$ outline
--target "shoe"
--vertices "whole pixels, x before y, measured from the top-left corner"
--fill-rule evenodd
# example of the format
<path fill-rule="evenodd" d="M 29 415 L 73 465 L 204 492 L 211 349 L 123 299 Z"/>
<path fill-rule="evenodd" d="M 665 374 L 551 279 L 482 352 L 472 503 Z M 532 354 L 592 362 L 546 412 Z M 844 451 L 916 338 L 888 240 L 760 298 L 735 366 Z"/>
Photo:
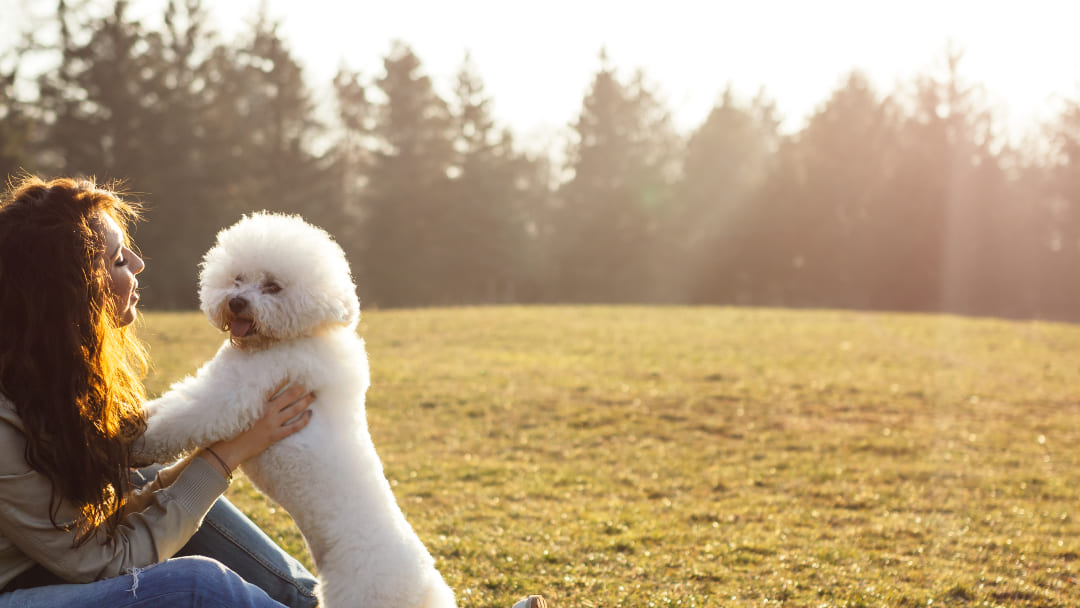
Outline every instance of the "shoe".
<path fill-rule="evenodd" d="M 547 602 L 545 600 L 542 595 L 531 595 L 516 602 L 512 608 L 548 608 Z"/>

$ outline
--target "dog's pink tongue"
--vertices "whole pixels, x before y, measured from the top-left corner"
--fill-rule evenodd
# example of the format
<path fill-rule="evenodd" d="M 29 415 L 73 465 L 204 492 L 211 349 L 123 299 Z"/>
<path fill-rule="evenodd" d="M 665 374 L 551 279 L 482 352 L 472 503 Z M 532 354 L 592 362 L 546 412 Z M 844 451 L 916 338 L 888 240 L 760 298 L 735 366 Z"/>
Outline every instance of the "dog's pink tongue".
<path fill-rule="evenodd" d="M 248 332 L 252 326 L 253 322 L 248 319 L 234 319 L 230 325 L 230 331 L 232 336 L 238 338 L 244 337 Z"/>

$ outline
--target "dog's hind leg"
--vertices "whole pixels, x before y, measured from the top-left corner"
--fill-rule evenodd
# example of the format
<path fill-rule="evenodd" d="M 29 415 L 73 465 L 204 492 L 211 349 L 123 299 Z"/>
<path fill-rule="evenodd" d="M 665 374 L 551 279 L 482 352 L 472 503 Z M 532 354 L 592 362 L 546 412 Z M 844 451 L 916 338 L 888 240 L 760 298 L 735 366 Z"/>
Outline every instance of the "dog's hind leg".
<path fill-rule="evenodd" d="M 421 608 L 455 608 L 456 604 L 453 592 L 449 586 L 444 581 L 438 572 L 433 572 L 434 579 L 429 585 L 424 601 Z"/>

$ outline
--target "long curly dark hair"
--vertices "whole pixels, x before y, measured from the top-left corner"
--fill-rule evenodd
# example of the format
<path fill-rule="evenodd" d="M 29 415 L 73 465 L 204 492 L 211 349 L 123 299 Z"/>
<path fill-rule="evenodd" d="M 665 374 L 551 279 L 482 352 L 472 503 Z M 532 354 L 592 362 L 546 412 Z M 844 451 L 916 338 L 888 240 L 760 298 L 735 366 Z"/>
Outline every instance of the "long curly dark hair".
<path fill-rule="evenodd" d="M 121 521 L 123 504 L 129 491 L 130 445 L 145 429 L 143 378 L 147 370 L 146 350 L 132 330 L 119 324 L 105 259 L 104 215 L 111 216 L 126 234 L 129 223 L 138 218 L 138 206 L 90 180 L 56 179 L 48 182 L 30 175 L 13 182 L 0 204 L 0 393 L 14 404 L 28 435 L 25 458 L 30 466 L 52 480 L 50 516 L 55 527 L 75 530 L 75 544 L 81 544 L 102 530 L 106 539 L 114 538 Z M 56 522 L 60 506 L 65 498 L 80 511 L 75 522 Z"/>

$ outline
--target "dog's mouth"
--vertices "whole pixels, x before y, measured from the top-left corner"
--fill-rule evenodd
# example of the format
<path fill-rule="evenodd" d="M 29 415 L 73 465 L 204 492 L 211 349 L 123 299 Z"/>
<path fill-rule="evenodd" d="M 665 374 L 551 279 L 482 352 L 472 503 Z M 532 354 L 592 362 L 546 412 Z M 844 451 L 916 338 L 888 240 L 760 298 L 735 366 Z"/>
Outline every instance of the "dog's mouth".
<path fill-rule="evenodd" d="M 240 339 L 258 334 L 258 329 L 253 319 L 245 317 L 235 317 L 226 322 L 225 328 L 230 334 L 233 339 Z"/>

